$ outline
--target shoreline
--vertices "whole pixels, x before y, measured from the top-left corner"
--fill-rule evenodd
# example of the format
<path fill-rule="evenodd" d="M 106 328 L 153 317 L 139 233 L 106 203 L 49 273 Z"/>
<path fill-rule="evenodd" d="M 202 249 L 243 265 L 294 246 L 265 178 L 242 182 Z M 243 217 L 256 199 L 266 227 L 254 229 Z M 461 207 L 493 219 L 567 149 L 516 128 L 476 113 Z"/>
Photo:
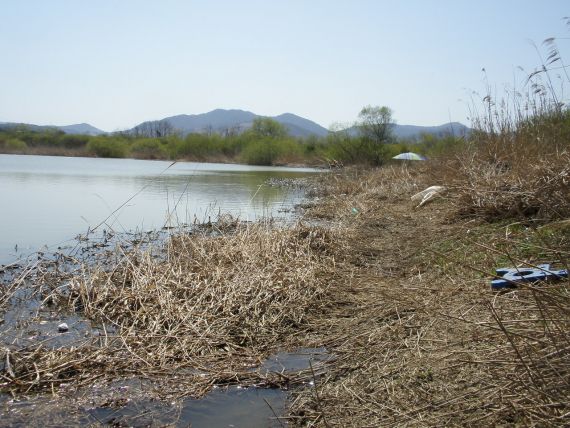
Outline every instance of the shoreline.
<path fill-rule="evenodd" d="M 182 158 L 173 160 L 168 158 L 127 157 L 101 157 L 87 152 L 61 151 L 54 150 L 52 153 L 51 150 L 45 151 L 40 150 L 36 152 L 0 152 L 0 155 L 35 156 L 62 157 L 97 159 L 109 159 L 113 160 L 117 159 L 134 160 L 174 162 L 203 163 L 241 165 L 247 166 L 272 167 L 299 168 L 331 169 L 323 163 L 278 163 L 269 165 L 251 164 L 244 163 L 236 159 L 222 157 L 224 158 L 213 157 L 208 159 L 196 158 Z"/>
<path fill-rule="evenodd" d="M 499 294 L 491 292 L 489 282 L 494 268 L 504 264 L 507 257 L 534 263 L 549 248 L 556 253 L 556 236 L 540 230 L 503 222 L 491 223 L 457 216 L 453 193 L 417 209 L 409 197 L 432 184 L 425 168 L 409 168 L 405 165 L 374 170 L 349 169 L 316 178 L 319 199 L 305 206 L 305 213 L 295 230 L 263 229 L 257 224 L 241 227 L 231 221 L 214 225 L 221 235 L 184 238 L 169 250 L 170 257 L 183 263 L 173 265 L 177 269 L 188 269 L 183 254 L 209 254 L 188 273 L 203 275 L 223 287 L 210 296 L 226 294 L 229 287 L 241 296 L 243 283 L 258 278 L 260 288 L 243 298 L 218 305 L 220 316 L 232 325 L 227 336 L 211 337 L 207 346 L 190 341 L 184 345 L 161 342 L 170 364 L 178 360 L 173 356 L 188 346 L 207 351 L 205 358 L 196 355 L 183 363 L 201 367 L 202 373 L 187 372 L 188 379 L 173 388 L 170 370 L 132 360 L 138 374 L 143 370 L 166 381 L 161 398 L 203 394 L 215 385 L 253 385 L 292 390 L 290 414 L 282 417 L 294 425 L 328 426 L 371 425 L 379 426 L 418 425 L 462 425 L 507 423 L 528 421 L 524 406 L 532 405 L 533 395 L 513 380 L 531 366 L 533 361 L 517 360 L 509 333 L 520 339 L 520 346 L 535 346 L 517 335 L 540 336 L 535 324 L 550 323 L 549 319 L 523 317 L 530 306 L 543 304 L 549 293 L 559 293 L 561 285 L 555 284 L 546 288 L 522 288 Z M 312 370 L 261 376 L 237 367 L 241 364 L 259 365 L 260 358 L 283 349 L 325 349 L 334 358 L 319 366 L 318 376 Z M 132 324 L 123 314 L 126 308 L 109 303 L 135 294 L 143 306 L 152 304 L 153 295 L 113 287 L 105 295 L 79 280 L 76 299 L 90 305 L 94 320 L 102 307 L 107 318 L 147 332 L 147 322 Z M 137 266 L 134 272 L 123 263 L 116 265 L 121 280 L 134 281 L 136 271 L 145 272 L 151 280 L 162 267 L 140 252 L 121 260 Z M 105 332 L 105 337 L 126 340 L 130 350 L 143 359 L 156 343 Z M 266 299 L 282 281 L 288 281 L 273 310 L 257 312 L 256 305 L 266 305 Z M 29 372 L 15 375 L 34 384 L 38 369 L 29 365 Z M 90 382 L 88 372 L 75 362 L 81 383 Z M 155 315 L 160 320 L 176 323 L 177 312 Z M 121 377 L 121 363 L 114 359 L 116 375 L 101 373 L 103 377 Z M 68 363 L 93 356 L 76 352 Z M 514 391 L 510 397 L 500 395 L 507 385 Z M 535 242 L 540 251 L 529 252 L 529 243 Z M 108 283 L 113 284 L 114 278 L 101 273 Z M 177 304 L 196 298 L 185 295 Z M 532 358 L 540 358 L 543 351 L 535 350 Z M 127 307 L 138 318 L 140 309 Z M 212 278 L 212 265 L 220 272 Z M 548 336 L 540 338 L 544 344 L 553 338 Z M 552 345 L 545 346 L 545 352 L 552 352 Z M 273 322 L 261 321 L 275 315 Z M 250 309 L 240 313 L 243 304 Z"/>

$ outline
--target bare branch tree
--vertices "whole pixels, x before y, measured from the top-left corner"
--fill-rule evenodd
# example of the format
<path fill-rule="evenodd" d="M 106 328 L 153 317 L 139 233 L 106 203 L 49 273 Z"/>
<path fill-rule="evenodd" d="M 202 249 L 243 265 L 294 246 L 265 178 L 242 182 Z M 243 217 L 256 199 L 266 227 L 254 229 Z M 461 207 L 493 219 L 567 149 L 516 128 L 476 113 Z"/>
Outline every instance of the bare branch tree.
<path fill-rule="evenodd" d="M 150 121 L 144 122 L 134 128 L 132 132 L 134 136 L 139 137 L 158 138 L 170 136 L 175 133 L 175 129 L 169 121 L 165 120 L 161 120 L 159 121 Z"/>
<path fill-rule="evenodd" d="M 362 109 L 359 114 L 359 122 L 357 123 L 357 127 L 361 135 L 372 142 L 379 144 L 390 143 L 393 139 L 393 135 L 392 130 L 393 126 L 392 117 L 392 111 L 389 107 L 383 106 L 382 107 L 369 105 Z"/>

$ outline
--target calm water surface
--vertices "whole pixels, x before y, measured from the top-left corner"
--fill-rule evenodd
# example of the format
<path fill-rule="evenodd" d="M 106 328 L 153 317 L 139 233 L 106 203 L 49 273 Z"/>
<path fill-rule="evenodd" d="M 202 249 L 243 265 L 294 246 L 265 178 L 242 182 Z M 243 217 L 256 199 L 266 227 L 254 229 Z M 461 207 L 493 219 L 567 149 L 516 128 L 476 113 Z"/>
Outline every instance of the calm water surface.
<path fill-rule="evenodd" d="M 0 264 L 10 262 L 48 246 L 50 250 L 73 242 L 75 236 L 104 222 L 101 227 L 119 232 L 148 230 L 207 220 L 210 215 L 213 221 L 219 212 L 231 214 L 245 220 L 254 220 L 263 216 L 279 217 L 302 198 L 302 192 L 288 188 L 268 186 L 265 182 L 270 178 L 298 178 L 314 174 L 317 170 L 300 168 L 260 167 L 240 165 L 179 162 L 171 166 L 171 162 L 122 159 L 106 159 L 8 155 L 0 155 Z"/>

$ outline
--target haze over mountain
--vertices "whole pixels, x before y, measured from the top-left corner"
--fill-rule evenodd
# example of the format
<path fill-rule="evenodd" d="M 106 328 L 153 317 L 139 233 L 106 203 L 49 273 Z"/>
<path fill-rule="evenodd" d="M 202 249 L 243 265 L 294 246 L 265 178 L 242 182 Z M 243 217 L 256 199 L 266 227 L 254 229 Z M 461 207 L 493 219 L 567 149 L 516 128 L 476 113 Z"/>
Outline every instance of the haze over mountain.
<path fill-rule="evenodd" d="M 440 136 L 453 135 L 459 137 L 468 135 L 472 129 L 458 122 L 450 122 L 441 125 L 433 126 L 402 125 L 394 124 L 392 129 L 393 133 L 397 138 L 406 139 L 415 139 L 424 134 L 428 134 L 442 137 Z M 355 125 L 347 129 L 349 135 L 354 136 L 358 135 L 358 129 Z"/>
<path fill-rule="evenodd" d="M 221 133 L 234 132 L 242 132 L 251 127 L 253 122 L 256 118 L 265 117 L 251 112 L 237 109 L 226 110 L 222 109 L 217 109 L 207 113 L 192 115 L 179 115 L 165 118 L 160 120 L 162 122 L 168 122 L 174 129 L 183 133 L 183 134 L 194 133 L 217 132 Z M 328 130 L 320 125 L 312 121 L 290 113 L 285 113 L 277 116 L 270 117 L 285 126 L 290 135 L 297 137 L 306 137 L 311 135 L 324 136 L 328 134 Z M 132 129 L 143 126 L 147 121 Z"/>
<path fill-rule="evenodd" d="M 206 113 L 189 115 L 185 114 L 167 117 L 156 121 L 147 121 L 123 132 L 134 133 L 137 128 L 141 129 L 150 124 L 167 122 L 174 130 L 184 135 L 191 133 L 210 133 L 214 132 L 223 134 L 232 133 L 240 133 L 250 128 L 256 118 L 268 117 L 284 125 L 290 135 L 295 137 L 326 136 L 330 131 L 315 122 L 291 113 L 286 113 L 271 117 L 259 115 L 252 112 L 236 109 L 217 109 Z M 463 136 L 471 131 L 468 127 L 458 122 L 454 122 L 435 126 L 423 126 L 394 124 L 393 129 L 394 135 L 399 138 L 416 138 L 423 134 Z M 57 129 L 69 134 L 98 135 L 107 133 L 87 123 L 62 126 L 42 126 L 19 123 L 0 123 L 0 128 L 5 127 L 26 126 L 33 130 Z M 353 126 L 345 130 L 351 135 L 357 135 L 357 128 Z"/>
<path fill-rule="evenodd" d="M 33 131 L 44 131 L 51 130 L 55 129 L 60 130 L 67 134 L 89 135 L 94 136 L 104 134 L 106 134 L 106 132 L 95 127 L 87 123 L 74 124 L 70 125 L 61 126 L 49 125 L 38 125 L 22 123 L 10 122 L 0 122 L 0 129 L 5 128 L 12 128 L 16 127 L 21 126 L 25 127 Z"/>
<path fill-rule="evenodd" d="M 394 134 L 399 138 L 414 138 L 424 134 L 430 134 L 438 136 L 448 135 L 463 136 L 469 133 L 471 129 L 468 127 L 458 122 L 451 122 L 436 126 L 397 125 L 394 126 Z"/>
<path fill-rule="evenodd" d="M 80 123 L 82 124 L 77 124 L 62 126 L 58 126 L 57 128 L 68 134 L 94 135 L 92 136 L 104 134 L 107 133 L 87 123 Z"/>
<path fill-rule="evenodd" d="M 276 116 L 263 116 L 247 111 L 236 109 L 227 110 L 217 109 L 210 112 L 193 115 L 180 115 L 168 117 L 160 120 L 169 123 L 175 129 L 185 134 L 194 133 L 217 132 L 221 133 L 232 132 L 242 132 L 250 127 L 255 119 L 261 117 L 268 117 L 284 125 L 293 137 L 307 137 L 313 135 L 321 137 L 328 134 L 329 130 L 315 122 L 291 113 L 286 113 Z M 460 136 L 469 132 L 469 128 L 461 123 L 455 122 L 436 126 L 394 125 L 392 130 L 397 138 L 414 138 L 424 134 L 445 135 L 450 134 Z M 351 135 L 355 135 L 357 131 L 355 127 L 351 127 L 347 130 Z M 150 122 L 142 122 L 139 127 Z"/>

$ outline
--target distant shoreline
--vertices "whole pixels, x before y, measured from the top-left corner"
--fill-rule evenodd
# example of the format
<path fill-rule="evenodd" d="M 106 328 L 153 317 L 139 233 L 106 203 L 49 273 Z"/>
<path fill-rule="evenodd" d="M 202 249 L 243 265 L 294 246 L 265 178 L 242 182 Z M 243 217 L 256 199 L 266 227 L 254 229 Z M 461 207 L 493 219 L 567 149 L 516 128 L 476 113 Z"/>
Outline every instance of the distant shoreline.
<path fill-rule="evenodd" d="M 63 153 L 55 149 L 51 154 L 49 150 L 40 150 L 23 153 L 19 152 L 10 152 L 0 151 L 0 155 L 36 156 L 85 158 L 96 159 L 118 159 L 141 160 L 152 161 L 175 162 L 211 163 L 231 164 L 236 165 L 263 166 L 294 168 L 305 168 L 328 169 L 328 165 L 321 163 L 310 164 L 308 163 L 288 163 L 268 165 L 256 165 L 246 164 L 235 159 L 219 159 L 215 158 L 207 159 L 200 159 L 186 158 L 180 159 L 158 158 L 130 157 L 115 158 L 101 157 L 86 152 L 72 151 Z"/>

